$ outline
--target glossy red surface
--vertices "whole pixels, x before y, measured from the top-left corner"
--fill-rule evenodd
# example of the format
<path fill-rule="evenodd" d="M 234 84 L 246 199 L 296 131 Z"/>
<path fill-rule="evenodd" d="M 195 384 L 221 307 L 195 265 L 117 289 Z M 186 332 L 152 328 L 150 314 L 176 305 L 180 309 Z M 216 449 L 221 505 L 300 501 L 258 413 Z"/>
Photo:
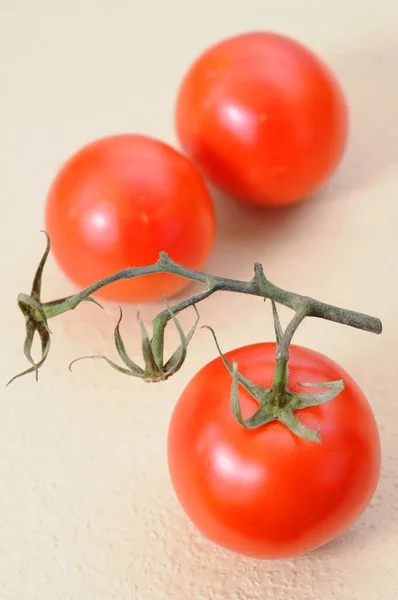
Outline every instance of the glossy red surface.
<path fill-rule="evenodd" d="M 231 376 L 219 358 L 204 366 L 187 385 L 175 407 L 170 424 L 168 439 L 168 457 L 171 479 L 178 498 L 187 515 L 202 533 L 215 543 L 239 553 L 259 558 L 281 558 L 309 552 L 337 536 L 353 523 L 367 506 L 376 488 L 380 469 L 380 447 L 378 431 L 372 411 L 365 397 L 355 382 L 340 366 L 318 352 L 292 345 L 289 360 L 290 386 L 293 391 L 301 391 L 296 382 L 322 382 L 343 379 L 346 387 L 336 398 L 322 405 L 296 411 L 299 420 L 308 427 L 319 429 L 322 443 L 311 442 L 299 438 L 278 421 L 254 430 L 246 430 L 233 417 L 230 407 Z M 269 386 L 273 378 L 275 343 L 264 343 L 240 348 L 226 354 L 228 360 L 237 359 L 241 374 L 260 385 Z M 257 402 L 240 386 L 239 395 L 244 419 L 257 409 Z"/>

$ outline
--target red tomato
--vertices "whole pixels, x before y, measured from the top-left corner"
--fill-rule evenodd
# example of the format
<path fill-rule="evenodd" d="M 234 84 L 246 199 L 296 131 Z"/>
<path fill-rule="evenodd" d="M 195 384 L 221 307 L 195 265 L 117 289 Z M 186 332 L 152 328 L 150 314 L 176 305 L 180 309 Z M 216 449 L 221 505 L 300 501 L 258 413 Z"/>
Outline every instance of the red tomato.
<path fill-rule="evenodd" d="M 368 504 L 377 486 L 380 468 L 380 447 L 378 431 L 372 411 L 365 397 L 353 379 L 338 365 L 320 353 L 294 345 L 290 347 L 289 376 L 291 391 L 301 391 L 296 382 L 316 382 L 343 379 L 346 387 L 336 398 L 322 405 L 297 411 L 296 415 L 303 424 L 320 432 L 321 443 L 306 441 L 296 436 L 281 422 L 273 422 L 254 430 L 246 430 L 233 417 L 230 407 L 231 376 L 219 357 L 206 365 L 195 375 L 182 394 L 172 414 L 168 437 L 168 459 L 171 478 L 177 496 L 185 512 L 201 532 L 212 541 L 235 552 L 258 558 L 283 558 L 309 552 L 339 535 L 356 520 Z M 229 360 L 237 359 L 240 374 L 260 385 L 267 386 L 271 384 L 274 367 L 275 343 L 261 343 L 240 348 L 225 354 Z M 248 418 L 258 407 L 257 402 L 240 386 L 239 393 L 243 417 Z"/>
<path fill-rule="evenodd" d="M 49 192 L 46 209 L 46 228 L 50 236 L 54 255 L 61 268 L 70 279 L 81 288 L 127 267 L 147 265 L 156 262 L 162 249 L 174 260 L 190 268 L 201 269 L 212 250 L 215 238 L 215 215 L 210 195 L 200 174 L 186 157 L 160 141 L 139 135 L 126 134 L 102 138 L 84 147 L 69 159 L 56 178 Z M 188 284 L 188 280 L 167 274 L 155 274 L 136 279 L 116 282 L 99 291 L 98 295 L 108 299 L 120 301 L 155 301 L 178 292 Z"/>
<path fill-rule="evenodd" d="M 303 45 L 282 35 L 262 32 L 239 35 L 215 44 L 198 57 L 185 75 L 178 94 L 175 113 L 177 134 L 186 153 L 200 168 L 209 181 L 225 193 L 244 203 L 263 206 L 286 205 L 300 201 L 318 189 L 333 173 L 342 157 L 346 145 L 348 126 L 348 111 L 342 91 L 334 76 L 325 64 Z"/>

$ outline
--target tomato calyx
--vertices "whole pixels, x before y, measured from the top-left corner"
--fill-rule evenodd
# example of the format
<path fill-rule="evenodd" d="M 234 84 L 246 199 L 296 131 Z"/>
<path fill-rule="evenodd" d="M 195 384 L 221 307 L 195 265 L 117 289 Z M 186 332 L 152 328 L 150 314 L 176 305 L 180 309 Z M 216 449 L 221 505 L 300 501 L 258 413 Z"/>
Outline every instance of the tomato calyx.
<path fill-rule="evenodd" d="M 166 309 L 178 332 L 180 339 L 180 344 L 168 360 L 164 363 L 163 354 L 159 357 L 154 347 L 159 347 L 157 336 L 164 336 L 164 331 L 155 330 L 152 339 L 150 339 L 145 325 L 141 317 L 140 312 L 137 313 L 137 319 L 139 323 L 141 332 L 142 355 L 144 360 L 144 369 L 136 364 L 129 356 L 126 350 L 120 331 L 120 324 L 122 320 L 122 310 L 120 307 L 120 315 L 114 330 L 114 340 L 117 352 L 125 366 L 119 365 L 110 359 L 103 355 L 95 355 L 79 357 L 71 362 L 69 366 L 70 371 L 73 364 L 84 359 L 103 359 L 114 369 L 126 375 L 137 377 L 146 382 L 153 383 L 167 380 L 171 376 L 175 374 L 182 366 L 186 358 L 188 345 L 197 327 L 199 319 L 199 313 L 195 305 L 192 305 L 196 313 L 196 321 L 186 336 L 181 325 L 165 299 Z"/>
<path fill-rule="evenodd" d="M 336 397 L 344 388 L 344 380 L 312 383 L 306 382 L 296 382 L 302 388 L 315 388 L 321 391 L 311 392 L 293 392 L 289 389 L 288 376 L 288 362 L 289 358 L 288 347 L 294 332 L 299 324 L 305 317 L 305 312 L 297 312 L 285 332 L 283 334 L 275 303 L 272 300 L 274 323 L 277 345 L 274 376 L 271 386 L 267 388 L 259 385 L 249 380 L 239 373 L 237 360 L 229 362 L 221 351 L 215 332 L 210 326 L 204 326 L 212 333 L 220 358 L 232 376 L 232 382 L 230 396 L 231 411 L 240 425 L 247 429 L 255 429 L 264 426 L 273 421 L 279 421 L 299 437 L 314 442 L 321 442 L 319 431 L 311 429 L 302 424 L 296 415 L 296 411 L 325 403 Z M 239 384 L 258 402 L 258 409 L 247 419 L 243 419 L 239 398 Z"/>

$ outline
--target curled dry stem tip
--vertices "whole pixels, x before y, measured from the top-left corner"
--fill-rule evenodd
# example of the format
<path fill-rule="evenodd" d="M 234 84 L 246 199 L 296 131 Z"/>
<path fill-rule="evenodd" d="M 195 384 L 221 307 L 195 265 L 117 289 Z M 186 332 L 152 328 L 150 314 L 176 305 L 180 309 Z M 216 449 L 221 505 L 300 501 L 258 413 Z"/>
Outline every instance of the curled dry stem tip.
<path fill-rule="evenodd" d="M 50 252 L 51 244 L 49 236 L 47 232 L 43 231 L 46 238 L 46 246 L 34 276 L 30 294 L 19 293 L 17 301 L 18 306 L 25 318 L 26 335 L 23 347 L 24 355 L 31 366 L 27 369 L 16 375 L 8 381 L 7 386 L 17 379 L 34 371 L 36 381 L 38 381 L 38 374 L 39 370 L 43 365 L 47 358 L 49 353 L 51 342 L 50 338 L 51 332 L 48 325 L 48 319 L 71 309 L 67 306 L 71 297 L 64 298 L 48 302 L 42 302 L 41 296 L 43 272 Z M 40 359 L 36 361 L 32 355 L 32 347 L 36 333 L 41 341 L 41 355 Z M 102 308 L 98 302 L 89 296 L 81 300 L 91 301 Z"/>

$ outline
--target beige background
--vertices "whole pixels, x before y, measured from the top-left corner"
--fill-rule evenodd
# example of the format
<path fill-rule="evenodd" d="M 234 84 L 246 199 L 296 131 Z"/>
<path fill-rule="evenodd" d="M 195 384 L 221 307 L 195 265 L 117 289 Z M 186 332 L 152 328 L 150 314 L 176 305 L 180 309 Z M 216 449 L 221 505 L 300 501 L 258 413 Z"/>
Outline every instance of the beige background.
<path fill-rule="evenodd" d="M 263 261 L 267 275 L 279 285 L 383 318 L 384 332 L 381 337 L 322 322 L 306 322 L 296 341 L 332 356 L 354 376 L 369 397 L 380 426 L 383 449 L 383 469 L 379 488 L 370 508 L 349 532 L 318 552 L 291 561 L 270 562 L 247 560 L 214 547 L 199 535 L 181 512 L 167 476 L 165 444 L 169 415 L 180 392 L 196 370 L 216 354 L 208 332 L 198 331 L 184 369 L 167 383 L 151 386 L 126 378 L 98 363 L 78 364 L 72 374 L 66 369 L 71 358 L 91 352 L 113 353 L 112 332 L 118 308 L 109 304 L 104 312 L 87 305 L 52 322 L 53 348 L 37 385 L 31 377 L 16 382 L 0 395 L 0 600 L 215 600 L 310 599 L 391 600 L 398 597 L 398 405 L 396 389 L 398 322 L 396 273 L 398 213 L 398 3 L 391 0 L 299 0 L 233 0 L 106 1 L 0 0 L 1 108 L 0 112 L 1 292 L 1 379 L 4 383 L 25 365 L 21 349 L 24 334 L 23 321 L 15 302 L 17 294 L 30 288 L 31 278 L 43 249 L 42 208 L 48 185 L 62 162 L 81 145 L 101 135 L 131 130 L 158 136 L 174 144 L 172 111 L 176 88 L 190 60 L 208 44 L 230 34 L 261 27 L 290 34 L 318 51 L 336 71 L 347 93 L 352 113 L 352 134 L 347 154 L 336 176 L 317 199 L 290 211 L 259 215 L 218 200 L 219 240 L 208 269 L 217 274 L 249 279 L 254 261 Z M 272 336 L 270 315 L 260 300 L 221 295 L 201 304 L 202 322 L 215 326 L 224 350 Z M 44 277 L 45 300 L 74 291 L 51 260 Z M 134 307 L 129 306 L 124 324 L 126 342 L 138 358 L 139 346 Z M 160 306 L 144 306 L 143 313 L 148 324 Z M 193 317 L 187 313 L 182 319 L 187 326 Z"/>

